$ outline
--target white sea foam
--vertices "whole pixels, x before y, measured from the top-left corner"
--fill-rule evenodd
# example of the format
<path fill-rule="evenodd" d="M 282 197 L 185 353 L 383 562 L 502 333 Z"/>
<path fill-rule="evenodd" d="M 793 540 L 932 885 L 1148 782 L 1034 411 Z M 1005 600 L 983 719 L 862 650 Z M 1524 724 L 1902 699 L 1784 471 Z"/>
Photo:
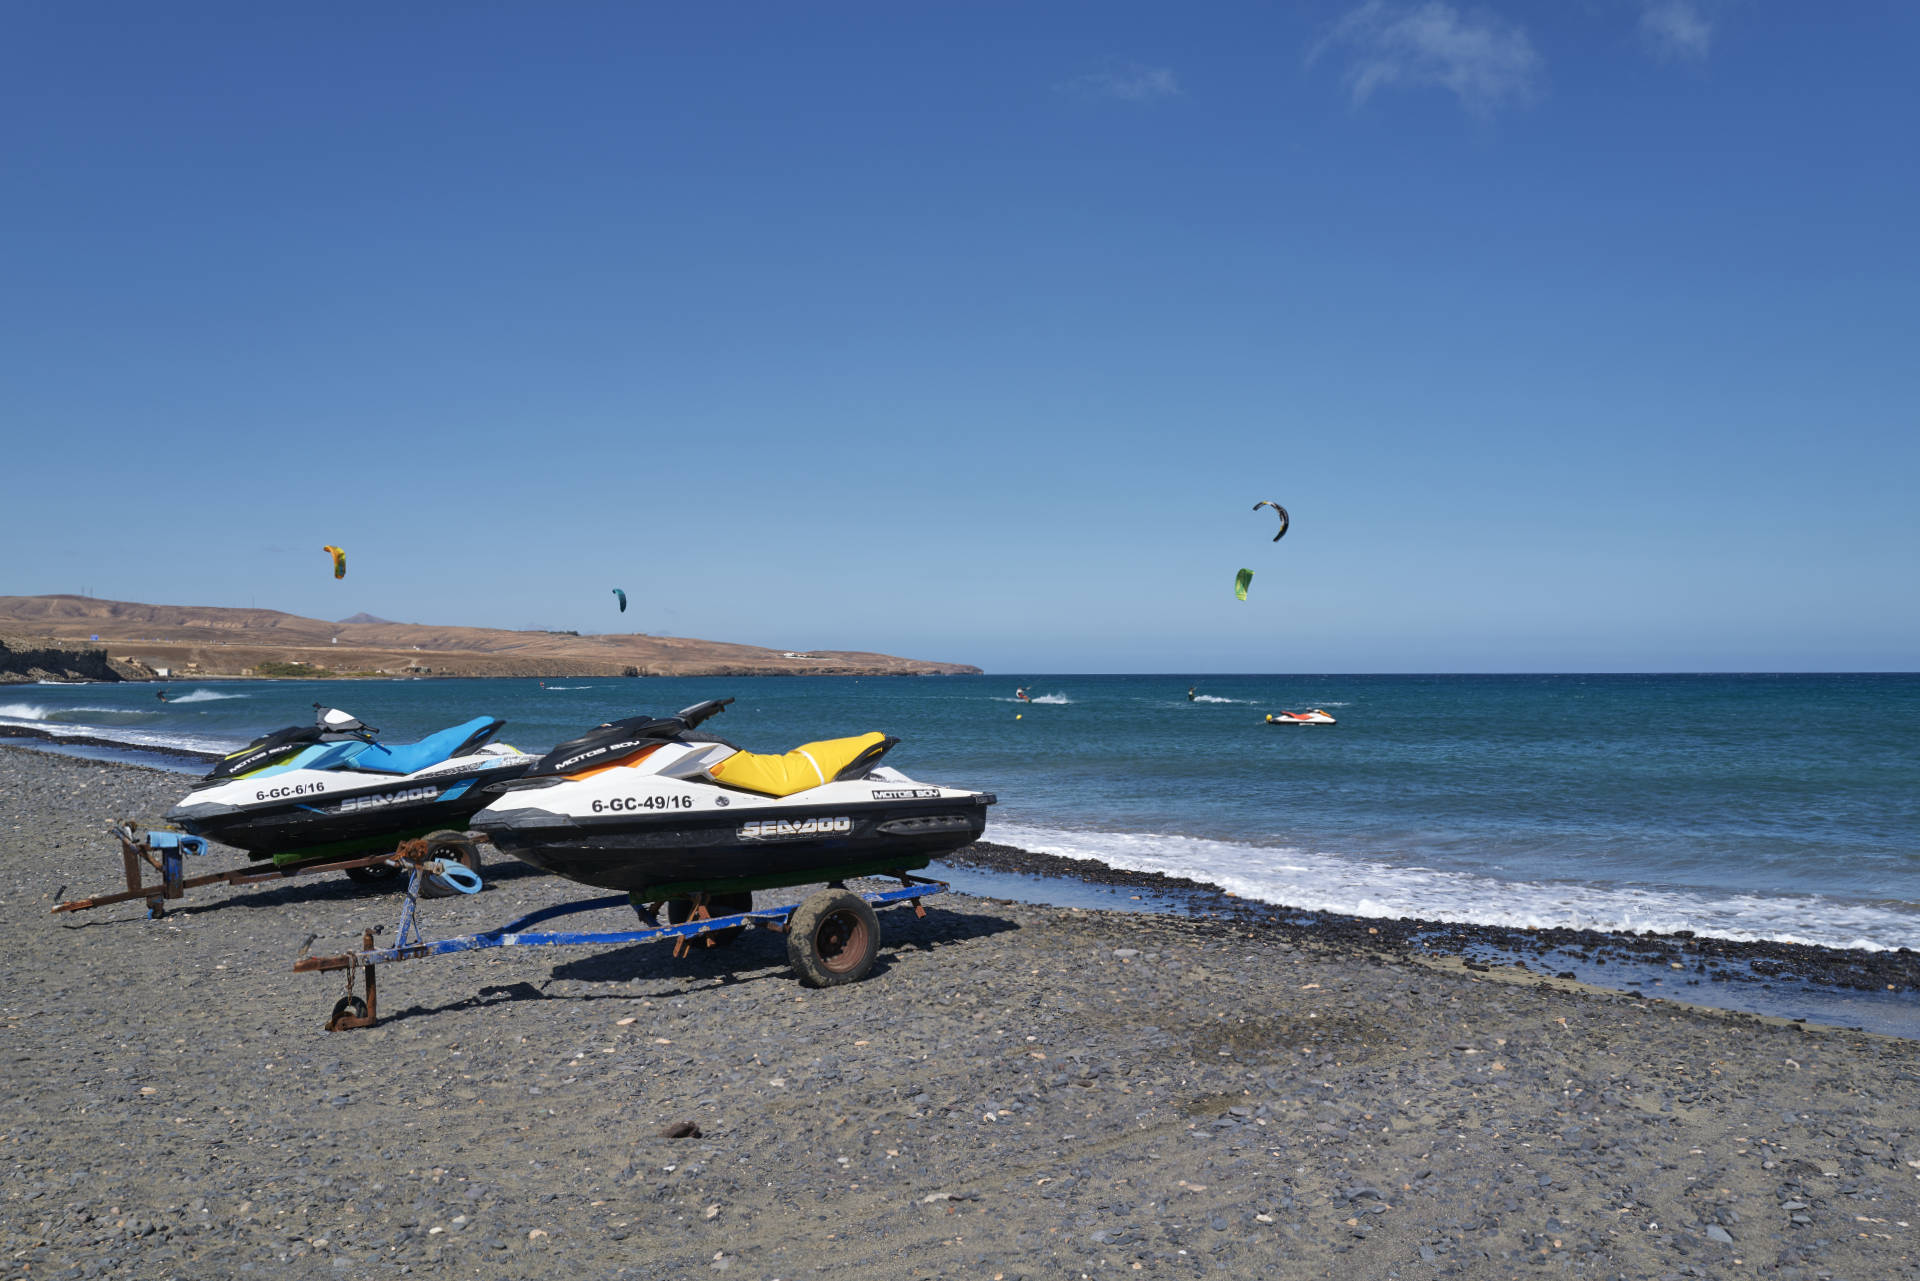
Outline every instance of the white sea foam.
<path fill-rule="evenodd" d="M 0 705 L 0 735 L 4 735 L 8 726 L 30 729 L 53 738 L 86 738 L 122 744 L 131 747 L 175 748 L 201 752 L 226 753 L 243 744 L 241 740 L 207 735 L 132 728 L 124 725 L 104 725 L 44 720 L 9 716 L 7 709 L 16 705 Z"/>
<path fill-rule="evenodd" d="M 1243 704 L 1252 702 L 1254 700 L 1245 700 L 1206 695 L 1196 695 L 1187 701 L 1195 703 L 1220 704 Z"/>
<path fill-rule="evenodd" d="M 1490 876 L 1400 865 L 1366 857 L 1182 836 L 1065 829 L 995 821 L 987 839 L 1061 857 L 1098 860 L 1118 868 L 1203 879 L 1245 898 L 1296 908 L 1378 918 L 1411 917 L 1488 926 L 1670 932 L 1684 930 L 1730 940 L 1768 940 L 1870 950 L 1920 947 L 1920 906 L 1856 903 L 1812 895 L 1768 895 L 1593 884 L 1501 880 Z"/>
<path fill-rule="evenodd" d="M 566 685 L 547 685 L 542 687 L 550 691 L 559 690 L 579 690 L 596 688 L 595 686 L 589 685 L 570 686 Z"/>
<path fill-rule="evenodd" d="M 1032 696 L 1026 699 L 1018 699 L 1010 697 L 999 697 L 992 700 L 1013 703 L 1025 703 L 1055 705 L 1069 705 L 1074 701 L 1064 694 L 1047 694 Z"/>
<path fill-rule="evenodd" d="M 0 717 L 44 726 L 86 721 L 90 718 L 108 718 L 117 722 L 147 719 L 159 714 L 156 710 L 134 707 L 115 707 L 76 705 L 49 706 L 24 703 L 0 704 Z"/>
<path fill-rule="evenodd" d="M 170 696 L 166 701 L 170 704 L 182 704 L 248 698 L 248 694 L 223 692 L 201 689 L 197 689 L 184 695 Z"/>

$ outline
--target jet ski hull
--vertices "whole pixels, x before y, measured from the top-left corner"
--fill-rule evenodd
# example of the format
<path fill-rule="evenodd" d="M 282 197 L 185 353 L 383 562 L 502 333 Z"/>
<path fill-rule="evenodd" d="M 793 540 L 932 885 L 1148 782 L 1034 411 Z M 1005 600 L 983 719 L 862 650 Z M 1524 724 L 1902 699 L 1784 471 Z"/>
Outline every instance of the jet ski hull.
<path fill-rule="evenodd" d="M 805 809 L 756 807 L 732 815 L 722 810 L 664 814 L 649 818 L 572 816 L 541 810 L 482 811 L 473 821 L 497 849 L 569 880 L 655 899 L 689 892 L 764 888 L 914 870 L 943 854 L 972 843 L 985 831 L 987 799 L 971 793 L 963 798 L 916 804 L 844 804 Z"/>
<path fill-rule="evenodd" d="M 460 828 L 492 799 L 483 786 L 517 776 L 533 763 L 528 757 L 524 764 L 486 771 L 481 775 L 436 779 L 388 778 L 373 786 L 347 790 L 330 779 L 333 790 L 291 797 L 275 804 L 257 794 L 289 786 L 276 778 L 250 790 L 251 804 L 212 799 L 212 792 L 246 788 L 245 782 L 189 794 L 165 816 L 168 822 L 192 834 L 245 851 L 251 859 L 285 864 L 391 850 L 400 842 L 444 828 Z"/>

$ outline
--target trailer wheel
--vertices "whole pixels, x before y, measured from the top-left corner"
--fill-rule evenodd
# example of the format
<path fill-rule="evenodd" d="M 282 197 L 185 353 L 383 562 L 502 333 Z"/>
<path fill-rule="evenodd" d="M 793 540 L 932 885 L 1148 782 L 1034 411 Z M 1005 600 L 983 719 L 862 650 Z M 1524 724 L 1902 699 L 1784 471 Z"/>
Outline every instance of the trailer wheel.
<path fill-rule="evenodd" d="M 362 884 L 381 884 L 391 880 L 400 873 L 398 868 L 388 862 L 344 869 L 345 874 L 349 879 Z"/>
<path fill-rule="evenodd" d="M 718 917 L 750 912 L 753 906 L 751 893 L 710 894 L 707 908 L 709 916 Z M 673 925 L 684 924 L 692 918 L 693 904 L 689 898 L 675 898 L 667 901 L 665 908 L 668 924 Z M 733 942 L 744 932 L 745 926 L 735 926 L 711 932 L 703 937 L 710 940 L 710 946 L 724 946 Z"/>
<path fill-rule="evenodd" d="M 477 873 L 481 871 L 481 859 L 476 844 L 460 832 L 444 831 L 431 834 L 428 838 L 428 856 L 432 859 L 450 859 Z M 460 893 L 440 877 L 430 875 L 423 878 L 420 895 L 425 898 L 441 898 L 453 896 Z"/>
<path fill-rule="evenodd" d="M 333 1030 L 344 1016 L 349 1016 L 357 1019 L 364 1018 L 368 1012 L 365 1001 L 355 994 L 340 998 L 334 1006 L 328 1024 L 328 1030 Z"/>
<path fill-rule="evenodd" d="M 809 987 L 827 987 L 856 982 L 868 973 L 877 955 L 880 933 L 876 912 L 862 897 L 847 890 L 824 890 L 806 899 L 788 920 L 788 960 L 801 982 Z"/>

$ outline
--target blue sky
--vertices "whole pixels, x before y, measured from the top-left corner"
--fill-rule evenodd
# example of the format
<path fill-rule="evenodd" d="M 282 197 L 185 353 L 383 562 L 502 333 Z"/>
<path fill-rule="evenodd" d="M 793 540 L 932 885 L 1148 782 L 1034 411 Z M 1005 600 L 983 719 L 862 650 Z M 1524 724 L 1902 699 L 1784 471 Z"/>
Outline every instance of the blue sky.
<path fill-rule="evenodd" d="M 1920 170 L 1913 162 L 1920 7 L 1662 0 L 1480 6 L 1372 1 L 1282 5 L 11 5 L 0 11 L 0 218 L 7 246 L 0 323 L 1 594 L 56 592 L 437 622 L 663 632 L 799 648 L 870 648 L 1018 672 L 1920 669 L 1920 360 L 1915 360 Z M 1262 497 L 1289 507 L 1294 530 L 1275 546 Z M 322 543 L 349 548 L 348 580 L 328 576 Z M 1230 593 L 1240 566 L 1256 571 L 1246 604 Z"/>

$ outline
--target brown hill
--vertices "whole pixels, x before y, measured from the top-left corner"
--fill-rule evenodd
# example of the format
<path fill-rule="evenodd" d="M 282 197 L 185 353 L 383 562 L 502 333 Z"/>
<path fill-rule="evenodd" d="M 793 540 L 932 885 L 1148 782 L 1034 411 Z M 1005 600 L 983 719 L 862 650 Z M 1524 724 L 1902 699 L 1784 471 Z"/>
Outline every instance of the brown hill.
<path fill-rule="evenodd" d="M 294 663 L 338 674 L 532 677 L 650 675 L 922 675 L 978 673 L 978 667 L 859 652 L 824 651 L 796 654 L 741 644 L 638 634 L 583 635 L 370 621 L 337 623 L 263 609 L 152 605 L 65 595 L 0 598 L 0 630 L 13 634 L 86 642 L 94 634 L 108 654 L 158 669 L 209 676 L 289 675 Z"/>

